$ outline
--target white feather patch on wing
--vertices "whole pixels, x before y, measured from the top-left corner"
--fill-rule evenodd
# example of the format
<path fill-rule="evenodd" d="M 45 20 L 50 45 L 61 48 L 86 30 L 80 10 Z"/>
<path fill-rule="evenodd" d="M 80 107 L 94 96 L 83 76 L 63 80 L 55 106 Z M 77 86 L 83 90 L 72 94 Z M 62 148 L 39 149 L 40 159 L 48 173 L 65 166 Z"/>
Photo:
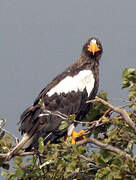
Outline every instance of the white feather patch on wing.
<path fill-rule="evenodd" d="M 67 93 L 73 91 L 77 92 L 79 89 L 79 91 L 83 91 L 86 88 L 88 95 L 89 96 L 94 86 L 95 80 L 93 74 L 91 70 L 83 70 L 81 71 L 76 75 L 72 77 L 70 76 L 68 76 L 58 83 L 57 85 L 47 92 L 48 97 L 49 96 L 51 96 L 55 93 L 59 94 L 65 92 L 63 93 Z"/>

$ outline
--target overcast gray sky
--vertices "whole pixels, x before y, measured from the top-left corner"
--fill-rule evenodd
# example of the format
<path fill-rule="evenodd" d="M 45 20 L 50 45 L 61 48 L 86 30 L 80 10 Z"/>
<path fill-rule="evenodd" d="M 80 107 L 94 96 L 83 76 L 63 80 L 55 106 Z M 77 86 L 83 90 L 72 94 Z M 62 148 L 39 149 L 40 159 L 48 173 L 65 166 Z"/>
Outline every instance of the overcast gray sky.
<path fill-rule="evenodd" d="M 1 0 L 0 5 L 0 117 L 5 117 L 7 120 L 7 129 L 16 135 L 19 136 L 17 124 L 20 116 L 27 106 L 31 105 L 36 97 L 45 85 L 55 76 L 62 71 L 79 57 L 83 43 L 91 36 L 95 36 L 101 39 L 103 45 L 104 51 L 100 66 L 100 85 L 99 90 L 105 90 L 112 98 L 127 97 L 127 93 L 121 90 L 121 73 L 124 68 L 129 67 L 135 68 L 136 50 L 136 1 L 134 0 L 129 1 L 121 0 L 116 1 L 112 0 L 59 0 L 55 1 L 49 0 Z"/>

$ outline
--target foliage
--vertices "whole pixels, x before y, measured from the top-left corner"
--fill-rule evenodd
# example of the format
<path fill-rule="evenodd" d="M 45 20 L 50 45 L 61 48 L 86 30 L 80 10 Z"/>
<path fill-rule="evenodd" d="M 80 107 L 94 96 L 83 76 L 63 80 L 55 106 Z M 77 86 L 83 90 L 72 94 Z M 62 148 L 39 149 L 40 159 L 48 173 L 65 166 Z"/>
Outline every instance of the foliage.
<path fill-rule="evenodd" d="M 0 165 L 3 170 L 1 173 L 2 177 L 4 175 L 10 180 L 18 179 L 19 180 L 37 180 L 51 179 L 55 180 L 68 179 L 85 179 L 92 180 L 90 179 L 101 180 L 117 180 L 121 179 L 126 180 L 132 180 L 136 179 L 136 158 L 135 154 L 136 150 L 136 135 L 133 131 L 131 127 L 125 122 L 121 115 L 109 111 L 109 114 L 104 113 L 108 111 L 108 107 L 98 102 L 93 104 L 88 116 L 83 122 L 90 122 L 84 128 L 88 129 L 89 133 L 85 137 L 93 137 L 100 141 L 104 143 L 109 144 L 120 149 L 124 151 L 128 154 L 127 156 L 104 149 L 100 146 L 95 146 L 91 144 L 87 145 L 83 144 L 79 146 L 70 144 L 71 139 L 69 137 L 66 141 L 65 138 L 61 138 L 59 144 L 48 144 L 44 146 L 42 138 L 39 138 L 39 146 L 38 151 L 35 155 L 26 157 L 16 156 L 13 160 L 13 167 L 11 170 L 10 164 L 3 158 L 0 159 Z M 129 100 L 129 104 L 126 109 L 132 121 L 136 123 L 136 70 L 132 69 L 126 68 L 122 74 L 123 85 L 121 86 L 124 88 L 128 88 L 129 94 L 128 96 Z M 0 153 L 5 153 L 12 149 L 14 145 L 14 139 L 7 135 L 1 130 L 0 139 Z M 108 101 L 108 97 L 106 93 L 102 91 L 97 95 L 100 97 L 107 101 Z M 101 118 L 101 122 L 98 127 L 98 125 L 92 126 L 92 123 L 100 120 Z"/>

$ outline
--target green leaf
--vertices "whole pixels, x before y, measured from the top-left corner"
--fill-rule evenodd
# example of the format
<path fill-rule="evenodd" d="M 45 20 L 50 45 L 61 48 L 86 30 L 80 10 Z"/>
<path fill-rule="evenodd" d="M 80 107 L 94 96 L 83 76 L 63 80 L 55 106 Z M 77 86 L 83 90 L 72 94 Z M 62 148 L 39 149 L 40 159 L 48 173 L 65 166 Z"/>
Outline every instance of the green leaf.
<path fill-rule="evenodd" d="M 19 178 L 23 178 L 24 173 L 23 170 L 19 169 L 17 171 L 16 169 L 15 175 Z"/>
<path fill-rule="evenodd" d="M 136 69 L 132 68 L 127 68 L 123 71 L 122 76 L 122 82 L 123 80 L 122 84 L 122 88 L 125 88 L 130 86 L 131 84 L 132 83 L 136 83 Z"/>
<path fill-rule="evenodd" d="M 109 119 L 105 117 L 102 117 L 102 123 L 106 123 L 109 122 Z"/>
<path fill-rule="evenodd" d="M 38 140 L 39 146 L 38 151 L 41 153 L 45 152 L 44 151 L 44 147 L 43 138 L 41 136 Z"/>
<path fill-rule="evenodd" d="M 68 127 L 68 122 L 64 121 L 61 121 L 61 125 L 59 126 L 59 130 L 63 130 Z"/>
<path fill-rule="evenodd" d="M 9 173 L 10 172 L 5 170 L 1 172 L 1 176 L 3 176 L 9 174 Z"/>
<path fill-rule="evenodd" d="M 43 101 L 42 100 L 41 98 L 38 103 L 39 104 L 41 105 L 41 109 L 44 110 L 45 110 L 45 105 Z"/>

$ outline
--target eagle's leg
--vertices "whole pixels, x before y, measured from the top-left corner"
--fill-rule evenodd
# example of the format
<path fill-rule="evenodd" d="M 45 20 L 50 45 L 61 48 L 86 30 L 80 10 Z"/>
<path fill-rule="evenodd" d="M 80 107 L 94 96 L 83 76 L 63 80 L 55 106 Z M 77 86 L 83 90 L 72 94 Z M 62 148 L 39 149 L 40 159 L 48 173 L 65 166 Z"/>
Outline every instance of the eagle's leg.
<path fill-rule="evenodd" d="M 76 144 L 77 141 L 87 138 L 84 136 L 85 131 L 83 130 L 79 130 L 81 131 L 77 132 L 73 129 L 75 129 L 75 124 L 74 123 L 70 125 L 67 130 L 67 134 L 65 138 L 66 141 L 68 137 L 72 137 L 71 142 L 71 144 Z"/>

